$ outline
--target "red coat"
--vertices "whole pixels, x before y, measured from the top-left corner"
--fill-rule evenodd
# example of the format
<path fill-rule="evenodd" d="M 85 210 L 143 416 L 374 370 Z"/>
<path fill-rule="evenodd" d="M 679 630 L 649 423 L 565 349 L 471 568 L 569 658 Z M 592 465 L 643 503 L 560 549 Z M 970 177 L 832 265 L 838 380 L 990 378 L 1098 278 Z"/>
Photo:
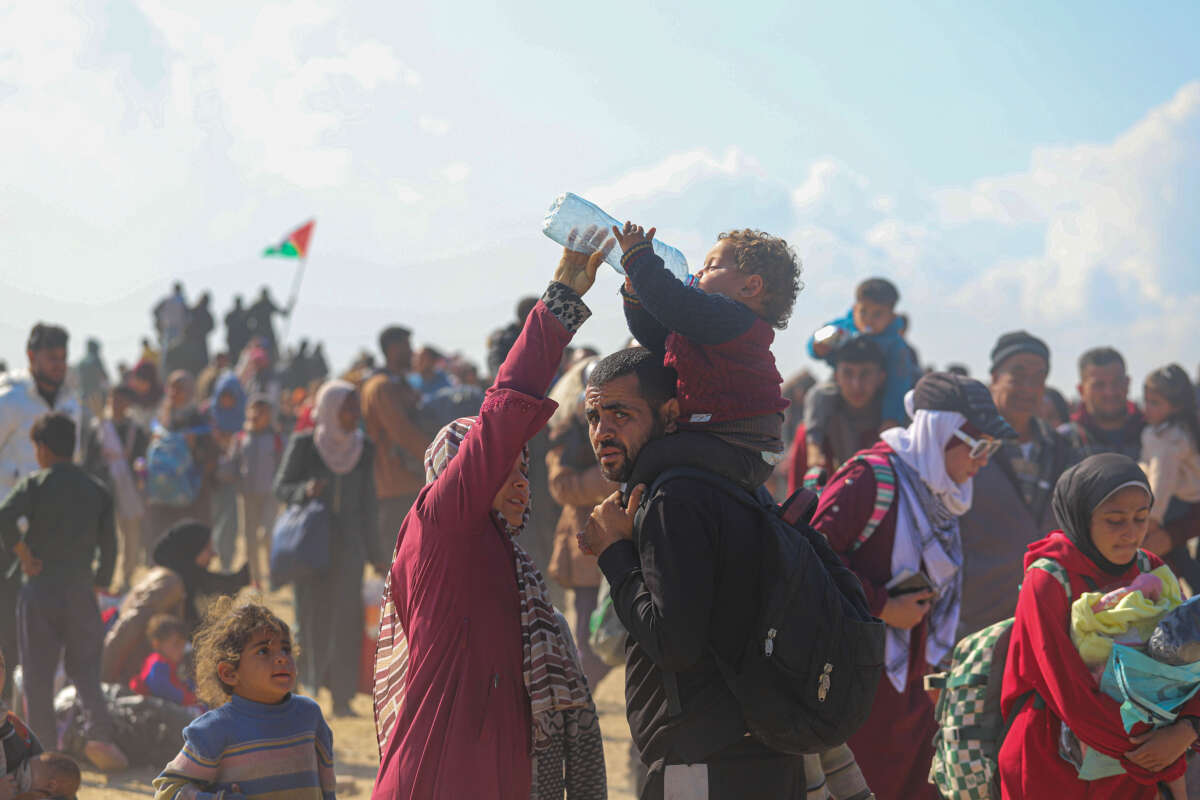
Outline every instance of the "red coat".
<path fill-rule="evenodd" d="M 546 423 L 557 404 L 544 397 L 572 334 L 539 301 L 483 403 L 478 420 L 438 479 L 424 488 L 401 526 L 399 547 L 391 571 L 393 598 L 410 647 L 406 694 L 398 720 L 384 748 L 373 798 L 469 798 L 481 800 L 527 800 L 531 783 L 531 713 L 523 678 L 522 632 L 512 541 L 495 519 L 491 504 L 526 442 Z"/>
<path fill-rule="evenodd" d="M 1054 558 L 1068 571 L 1073 599 L 1089 589 L 1082 576 L 1090 576 L 1102 591 L 1129 584 L 1139 573 L 1136 564 L 1116 578 L 1103 572 L 1060 531 L 1030 545 L 1024 559 L 1027 571 L 1019 596 L 1003 684 L 1002 711 L 1007 718 L 1018 698 L 1033 689 L 1046 703 L 1037 709 L 1027 701 L 1014 721 L 999 755 L 1003 800 L 1108 800 L 1154 800 L 1159 796 L 1153 783 L 1181 776 L 1186 766 L 1182 757 L 1164 773 L 1149 773 L 1123 758 L 1124 753 L 1135 749 L 1123 727 L 1119 711 L 1119 703 L 1102 693 L 1073 645 L 1069 634 L 1069 604 L 1060 581 L 1044 570 L 1027 570 L 1031 562 L 1042 557 Z M 1085 745 L 1121 760 L 1129 774 L 1088 782 L 1079 779 L 1074 768 L 1059 756 L 1058 740 L 1063 720 Z M 1200 697 L 1190 700 L 1179 713 L 1200 717 Z M 1151 554 L 1150 559 L 1155 569 L 1163 563 Z M 1144 732 L 1148 726 L 1138 724 L 1132 733 Z"/>
<path fill-rule="evenodd" d="M 930 670 L 925 661 L 926 623 L 912 629 L 908 682 L 903 693 L 897 691 L 885 676 L 880 682 L 870 717 L 848 742 L 871 789 L 879 800 L 937 800 L 939 795 L 928 779 L 933 752 L 932 740 L 937 727 L 930 698 L 923 688 L 923 676 Z M 891 579 L 891 555 L 895 539 L 900 490 L 870 539 L 853 553 L 849 552 L 851 544 L 863 530 L 874 507 L 876 481 L 870 465 L 851 461 L 833 476 L 823 492 L 812 522 L 861 580 L 872 614 L 879 615 L 887 599 L 886 583 Z M 869 451 L 890 456 L 894 451 L 881 441 Z"/>

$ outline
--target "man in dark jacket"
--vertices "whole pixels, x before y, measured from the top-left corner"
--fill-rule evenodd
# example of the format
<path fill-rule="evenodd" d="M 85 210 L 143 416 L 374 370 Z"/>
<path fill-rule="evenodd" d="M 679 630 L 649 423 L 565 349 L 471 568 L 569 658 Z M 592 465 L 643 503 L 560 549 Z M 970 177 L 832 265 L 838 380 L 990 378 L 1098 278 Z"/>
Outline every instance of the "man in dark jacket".
<path fill-rule="evenodd" d="M 959 635 L 967 635 L 1002 619 L 1013 616 L 1022 578 L 1022 562 L 1026 547 L 1056 527 L 1049 499 L 1060 474 L 1079 459 L 1068 441 L 1037 416 L 1045 390 L 1050 354 L 1045 342 L 1022 330 L 1001 335 L 991 353 L 991 395 L 1001 415 L 1018 432 L 1017 442 L 1006 441 L 974 478 L 974 498 L 970 510 L 959 519 L 965 565 Z"/>
<path fill-rule="evenodd" d="M 1081 408 L 1058 431 L 1067 436 L 1082 458 L 1099 453 L 1114 452 L 1138 459 L 1141 451 L 1141 435 L 1145 422 L 1142 413 L 1128 398 L 1130 383 L 1124 359 L 1118 351 L 1109 347 L 1100 347 L 1086 351 L 1079 359 L 1079 384 L 1077 388 L 1081 399 Z"/>
<path fill-rule="evenodd" d="M 706 798 L 804 798 L 805 788 L 803 758 L 774 752 L 750 737 L 738 703 L 724 682 L 712 652 L 736 664 L 746 644 L 746 624 L 758 616 L 764 535 L 756 512 L 700 481 L 681 477 L 665 484 L 646 503 L 645 519 L 635 532 L 633 518 L 644 490 L 635 488 L 627 504 L 617 493 L 597 507 L 582 537 L 584 546 L 599 554 L 599 564 L 610 584 L 615 611 L 628 631 L 626 677 L 627 714 L 633 738 L 650 770 L 642 800 L 657 800 L 666 796 Z M 619 483 L 628 481 L 639 452 L 648 442 L 674 431 L 678 414 L 674 373 L 646 350 L 635 347 L 606 357 L 592 371 L 584 398 L 590 438 L 604 477 Z"/>

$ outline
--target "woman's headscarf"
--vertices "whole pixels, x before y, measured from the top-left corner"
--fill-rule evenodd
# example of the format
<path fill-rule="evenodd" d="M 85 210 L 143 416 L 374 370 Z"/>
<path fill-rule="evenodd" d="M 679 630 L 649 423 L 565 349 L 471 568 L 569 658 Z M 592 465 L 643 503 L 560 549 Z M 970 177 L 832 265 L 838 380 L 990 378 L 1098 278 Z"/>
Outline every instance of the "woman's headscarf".
<path fill-rule="evenodd" d="M 316 396 L 314 442 L 322 459 L 332 472 L 338 475 L 348 474 L 357 465 L 364 446 L 363 432 L 357 428 L 349 432 L 343 430 L 338 418 L 339 411 L 348 396 L 355 392 L 355 387 L 347 381 L 331 380 L 322 385 Z"/>
<path fill-rule="evenodd" d="M 170 374 L 166 386 L 167 390 L 161 404 L 159 415 L 159 422 L 170 430 L 178 427 L 175 423 L 189 413 L 193 408 L 195 401 L 195 378 L 185 370 L 176 370 Z M 170 387 L 176 384 L 182 385 L 191 399 L 180 408 L 172 407 Z"/>
<path fill-rule="evenodd" d="M 1137 486 L 1145 490 L 1152 503 L 1153 496 L 1148 480 L 1142 470 L 1134 460 L 1124 455 L 1113 453 L 1092 455 L 1063 473 L 1056 484 L 1053 495 L 1052 506 L 1056 520 L 1066 536 L 1095 564 L 1110 575 L 1121 575 L 1133 561 L 1122 565 L 1113 563 L 1103 556 L 1092 540 L 1090 532 L 1092 516 L 1096 508 L 1115 493 L 1130 486 Z"/>
<path fill-rule="evenodd" d="M 913 394 L 910 390 L 905 399 L 906 410 L 913 422 L 906 428 L 895 427 L 883 432 L 880 438 L 891 447 L 902 461 L 918 474 L 925 485 L 955 516 L 960 516 L 970 509 L 973 495 L 973 480 L 959 485 L 950 478 L 945 467 L 945 449 L 956 431 L 968 421 L 963 414 L 952 411 L 933 411 L 913 408 Z"/>
<path fill-rule="evenodd" d="M 197 556 L 206 548 L 211 540 L 212 531 L 210 527 L 194 520 L 184 520 L 171 527 L 158 541 L 153 550 L 153 559 L 156 564 L 171 570 L 179 575 L 183 581 L 186 595 L 185 612 L 189 623 L 195 622 L 200 618 L 195 605 L 195 597 L 203 582 L 206 569 L 196 563 Z"/>
<path fill-rule="evenodd" d="M 218 379 L 214 388 L 211 400 L 211 413 L 218 430 L 227 433 L 235 433 L 241 430 L 245 423 L 247 398 L 246 393 L 236 375 L 230 371 L 225 371 Z M 235 401 L 233 406 L 228 408 L 221 407 L 220 398 L 226 394 L 232 395 Z"/>
<path fill-rule="evenodd" d="M 134 390 L 136 404 L 144 408 L 153 408 L 161 401 L 163 394 L 163 388 L 159 381 L 157 367 L 153 362 L 147 359 L 141 359 L 131 371 L 131 375 L 147 382 L 148 388 L 143 394 Z"/>
<path fill-rule="evenodd" d="M 549 745 L 554 726 L 555 712 L 587 706 L 589 694 L 586 680 L 578 667 L 570 644 L 562 637 L 543 577 L 529 556 L 514 539 L 513 546 L 516 578 L 519 592 L 523 650 L 523 678 L 530 701 L 533 728 L 532 739 L 535 751 Z M 407 637 L 399 622 L 391 590 L 391 575 L 389 571 L 382 604 L 381 623 L 376 654 L 374 700 L 379 748 L 383 748 L 396 722 L 404 698 L 408 661 Z M 464 416 L 444 426 L 426 451 L 425 460 L 427 483 L 433 483 L 457 453 L 478 418 Z M 530 516 L 528 506 L 520 526 L 512 526 L 497 512 L 493 512 L 510 536 L 518 536 Z M 529 454 L 527 447 L 522 451 L 521 470 L 528 474 Z"/>

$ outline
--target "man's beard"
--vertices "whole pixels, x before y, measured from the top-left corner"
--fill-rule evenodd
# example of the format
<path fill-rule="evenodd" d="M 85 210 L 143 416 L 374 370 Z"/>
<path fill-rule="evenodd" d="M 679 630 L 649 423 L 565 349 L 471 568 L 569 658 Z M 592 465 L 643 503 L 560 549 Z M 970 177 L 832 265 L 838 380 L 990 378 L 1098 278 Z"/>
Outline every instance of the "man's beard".
<path fill-rule="evenodd" d="M 606 479 L 621 484 L 626 483 L 633 474 L 636 459 L 636 455 L 631 459 L 628 449 L 620 442 L 613 441 L 605 443 L 603 447 L 613 447 L 619 450 L 622 456 L 619 468 L 615 471 L 607 470 L 601 465 L 601 472 Z M 661 438 L 666 435 L 665 424 L 656 416 L 647 438 L 638 445 L 637 449 L 638 453 L 651 441 Z"/>
<path fill-rule="evenodd" d="M 31 374 L 35 381 L 38 387 L 53 394 L 58 392 L 65 380 L 57 380 L 37 371 L 31 371 Z"/>

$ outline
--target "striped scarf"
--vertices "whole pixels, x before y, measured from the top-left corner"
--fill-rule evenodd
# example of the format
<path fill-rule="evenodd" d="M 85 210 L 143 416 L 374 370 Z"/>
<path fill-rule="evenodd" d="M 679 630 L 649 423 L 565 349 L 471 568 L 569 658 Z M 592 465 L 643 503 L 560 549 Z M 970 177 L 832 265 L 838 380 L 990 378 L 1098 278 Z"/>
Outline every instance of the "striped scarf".
<path fill-rule="evenodd" d="M 543 577 L 532 560 L 516 541 L 529 517 L 528 507 L 520 527 L 511 526 L 496 512 L 496 517 L 513 539 L 515 574 L 519 590 L 523 653 L 523 676 L 531 707 L 533 748 L 537 751 L 549 746 L 554 728 L 555 712 L 588 706 L 589 694 L 586 680 L 576 664 L 570 643 L 562 637 Z M 375 658 L 373 695 L 378 744 L 381 754 L 398 718 L 404 698 L 409 659 L 407 639 L 399 620 L 392 592 L 392 579 L 389 571 L 382 600 L 380 629 Z M 455 420 L 442 429 L 425 453 L 426 483 L 433 483 L 458 451 L 478 418 L 468 417 Z M 526 447 L 522 453 L 522 471 L 528 474 L 529 454 Z"/>

